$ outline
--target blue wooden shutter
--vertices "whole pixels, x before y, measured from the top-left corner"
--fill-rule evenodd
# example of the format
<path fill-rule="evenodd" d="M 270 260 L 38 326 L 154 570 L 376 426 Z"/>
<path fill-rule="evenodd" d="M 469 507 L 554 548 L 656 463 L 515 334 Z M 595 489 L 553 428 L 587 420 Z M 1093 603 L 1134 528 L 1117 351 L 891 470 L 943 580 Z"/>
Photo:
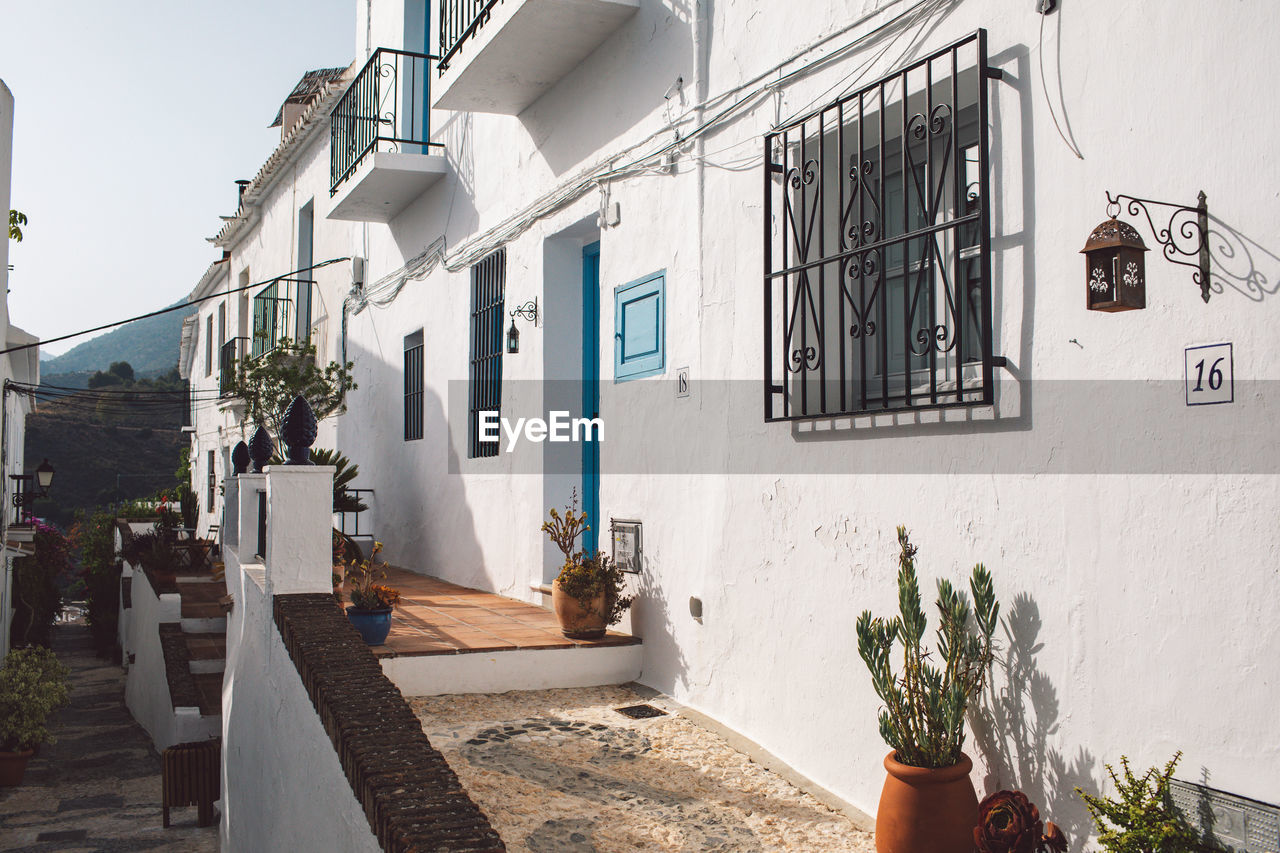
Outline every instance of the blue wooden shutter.
<path fill-rule="evenodd" d="M 665 360 L 665 270 L 616 288 L 614 309 L 615 321 L 615 380 L 633 379 L 657 374 L 663 371 Z"/>

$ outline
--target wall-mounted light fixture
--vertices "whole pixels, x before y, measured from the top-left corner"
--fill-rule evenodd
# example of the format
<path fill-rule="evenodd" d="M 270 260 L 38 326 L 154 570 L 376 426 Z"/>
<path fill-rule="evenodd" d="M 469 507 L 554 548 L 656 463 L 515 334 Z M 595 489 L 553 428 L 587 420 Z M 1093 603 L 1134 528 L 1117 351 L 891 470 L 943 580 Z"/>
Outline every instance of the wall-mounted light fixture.
<path fill-rule="evenodd" d="M 515 320 L 517 316 L 532 322 L 536 328 L 539 316 L 537 299 L 535 298 L 514 309 L 510 312 L 511 324 L 506 336 L 507 352 L 516 355 L 519 351 L 519 332 L 516 326 Z"/>
<path fill-rule="evenodd" d="M 9 477 L 14 481 L 15 491 L 12 497 L 13 507 L 20 509 L 31 504 L 38 498 L 47 497 L 55 474 L 55 470 L 46 457 L 37 468 L 34 476 L 30 474 L 13 474 Z M 34 481 L 35 488 L 31 487 Z"/>
<path fill-rule="evenodd" d="M 1117 311 L 1146 307 L 1145 290 L 1146 276 L 1142 254 L 1148 250 L 1137 229 L 1117 218 L 1123 210 L 1130 217 L 1144 216 L 1166 260 L 1195 269 L 1192 279 L 1200 287 L 1202 299 L 1207 303 L 1210 297 L 1210 257 L 1208 245 L 1208 219 L 1206 194 L 1201 190 L 1195 207 L 1117 194 L 1113 197 L 1108 190 L 1106 194 L 1108 219 L 1094 229 L 1082 251 L 1086 256 L 1087 307 L 1092 310 Z M 1164 226 L 1158 226 L 1152 215 L 1152 207 L 1172 210 Z"/>

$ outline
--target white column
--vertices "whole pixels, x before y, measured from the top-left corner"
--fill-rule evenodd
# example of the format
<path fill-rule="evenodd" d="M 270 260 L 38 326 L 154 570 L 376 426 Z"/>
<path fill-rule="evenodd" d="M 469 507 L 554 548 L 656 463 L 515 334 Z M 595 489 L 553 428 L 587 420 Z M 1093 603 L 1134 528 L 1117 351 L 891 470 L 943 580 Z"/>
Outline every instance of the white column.
<path fill-rule="evenodd" d="M 332 511 L 334 466 L 277 465 L 268 467 L 266 480 L 268 517 L 266 553 L 267 585 L 270 594 L 329 592 L 332 588 Z"/>
<path fill-rule="evenodd" d="M 238 548 L 239 538 L 239 482 L 241 475 L 226 477 L 224 481 L 224 505 L 222 534 L 222 541 L 224 548 Z"/>
<path fill-rule="evenodd" d="M 258 493 L 265 491 L 267 486 L 267 478 L 265 474 L 242 474 L 237 477 L 238 482 L 237 495 L 238 503 L 235 514 L 238 534 L 236 548 L 239 563 L 243 565 L 262 561 L 256 556 L 259 503 Z"/>

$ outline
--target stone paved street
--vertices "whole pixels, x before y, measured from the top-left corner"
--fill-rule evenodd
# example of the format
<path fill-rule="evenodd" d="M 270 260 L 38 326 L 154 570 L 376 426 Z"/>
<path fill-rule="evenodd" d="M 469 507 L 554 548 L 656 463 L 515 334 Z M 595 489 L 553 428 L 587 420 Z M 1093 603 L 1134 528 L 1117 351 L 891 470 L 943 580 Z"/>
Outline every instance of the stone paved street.
<path fill-rule="evenodd" d="M 54 650 L 72 670 L 71 704 L 58 714 L 55 731 L 58 743 L 47 746 L 30 762 L 22 787 L 0 790 L 0 851 L 83 853 L 114 851 L 176 851 L 203 853 L 217 850 L 217 827 L 196 828 L 196 808 L 171 809 L 171 829 L 161 828 L 161 761 L 145 731 L 134 722 L 124 705 L 124 671 L 95 657 L 87 626 L 69 623 L 56 628 Z"/>
<path fill-rule="evenodd" d="M 686 719 L 675 704 L 649 700 L 667 714 L 632 720 L 615 710 L 647 701 L 625 687 L 592 688 L 410 698 L 411 703 L 433 745 L 439 749 L 513 853 L 621 853 L 627 851 L 770 853 L 873 853 L 873 836 L 858 829 L 848 817 L 832 810 L 733 748 L 723 739 Z"/>

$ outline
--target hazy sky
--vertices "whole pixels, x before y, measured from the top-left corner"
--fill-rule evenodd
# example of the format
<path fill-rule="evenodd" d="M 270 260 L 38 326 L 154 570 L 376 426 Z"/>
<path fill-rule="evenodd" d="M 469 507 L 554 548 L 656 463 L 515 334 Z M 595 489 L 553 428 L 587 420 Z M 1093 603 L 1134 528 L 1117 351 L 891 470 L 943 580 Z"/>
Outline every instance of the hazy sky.
<path fill-rule="evenodd" d="M 12 323 L 44 339 L 163 307 L 184 298 L 219 251 L 204 240 L 220 229 L 219 215 L 234 212 L 236 178 L 252 178 L 279 140 L 279 129 L 267 130 L 281 102 L 306 69 L 347 65 L 354 57 L 355 3 L 350 0 L 221 0 L 217 3 L 131 0 L 109 3 L 80 0 L 0 0 L 0 75 L 16 97 L 12 205 L 30 217 L 22 244 L 11 244 L 9 309 Z M 42 349 L 56 355 L 89 338 L 83 337 Z"/>

